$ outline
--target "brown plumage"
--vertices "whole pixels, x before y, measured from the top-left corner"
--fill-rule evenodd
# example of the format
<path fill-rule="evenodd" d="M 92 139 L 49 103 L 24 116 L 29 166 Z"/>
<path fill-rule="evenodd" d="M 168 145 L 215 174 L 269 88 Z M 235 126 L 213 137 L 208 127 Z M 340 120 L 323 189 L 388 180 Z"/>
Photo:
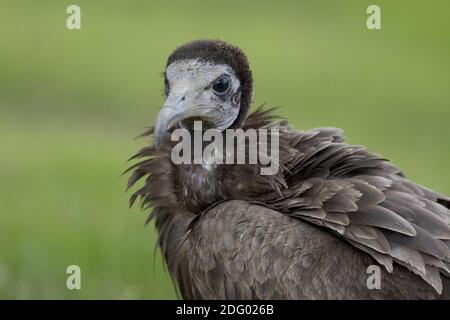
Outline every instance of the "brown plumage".
<path fill-rule="evenodd" d="M 307 131 L 298 131 L 290 127 L 288 122 L 272 115 L 273 110 L 260 109 L 246 117 L 252 89 L 251 75 L 245 56 L 238 48 L 219 41 L 201 41 L 188 44 L 177 49 L 168 62 L 199 57 L 203 60 L 232 66 L 243 84 L 240 114 L 232 126 L 245 129 L 278 128 L 280 141 L 280 163 L 278 173 L 272 176 L 259 175 L 259 165 L 217 165 L 214 170 L 207 170 L 201 165 L 174 165 L 169 156 L 174 145 L 167 134 L 158 148 L 153 145 L 144 148 L 132 158 L 144 158 L 129 169 L 132 173 L 127 187 L 131 187 L 140 179 L 145 178 L 144 186 L 137 190 L 130 199 L 131 205 L 139 196 L 145 209 L 153 208 L 150 218 L 154 219 L 160 236 L 158 241 L 172 277 L 176 280 L 182 297 L 190 299 L 370 299 L 376 298 L 403 299 L 450 298 L 450 198 L 423 187 L 409 180 L 390 162 L 360 147 L 347 144 L 340 129 L 320 128 Z M 381 289 L 369 290 L 366 283 L 368 276 L 366 270 L 371 265 L 381 265 Z"/>

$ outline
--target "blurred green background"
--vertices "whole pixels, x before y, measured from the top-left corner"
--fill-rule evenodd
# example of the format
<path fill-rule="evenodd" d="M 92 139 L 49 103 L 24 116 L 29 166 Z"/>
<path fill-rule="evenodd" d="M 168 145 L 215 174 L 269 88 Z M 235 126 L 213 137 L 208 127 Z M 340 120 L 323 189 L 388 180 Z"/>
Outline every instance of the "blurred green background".
<path fill-rule="evenodd" d="M 163 103 L 161 74 L 167 57 L 177 45 L 198 38 L 220 38 L 238 45 L 247 53 L 254 73 L 255 83 L 254 104 L 281 105 L 280 112 L 298 128 L 306 129 L 318 126 L 336 126 L 344 128 L 349 142 L 364 145 L 398 164 L 408 176 L 420 183 L 441 192 L 450 194 L 450 1 L 422 1 L 235 1 L 10 1 L 0 0 L 0 298 L 56 298 L 69 299 L 88 298 L 175 298 L 175 291 L 158 254 L 153 258 L 156 236 L 153 226 L 143 227 L 147 213 L 127 207 L 128 195 L 124 193 L 126 178 L 119 176 L 127 166 L 126 161 L 146 140 L 132 140 L 147 126 L 153 124 L 159 106 Z M 70 291 L 65 288 L 66 269 L 69 264 L 80 265 L 82 272 L 82 289 Z M 369 4 L 379 4 L 382 11 L 382 30 L 367 30 L 366 25 L 366 9 Z M 74 3 L 81 7 L 82 30 L 66 30 L 66 7 Z"/>

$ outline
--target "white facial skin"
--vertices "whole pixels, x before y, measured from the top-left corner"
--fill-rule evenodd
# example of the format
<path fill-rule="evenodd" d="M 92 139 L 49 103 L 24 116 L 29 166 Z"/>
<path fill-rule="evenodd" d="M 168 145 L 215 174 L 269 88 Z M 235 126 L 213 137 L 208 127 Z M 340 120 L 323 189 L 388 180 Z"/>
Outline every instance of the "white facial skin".
<path fill-rule="evenodd" d="M 157 147 L 165 133 L 170 129 L 174 128 L 177 124 L 182 127 L 186 127 L 191 119 L 197 119 L 205 121 L 218 130 L 223 130 L 229 128 L 238 116 L 240 108 L 240 82 L 229 65 L 223 65 L 213 64 L 195 59 L 196 60 L 185 60 L 177 61 L 169 65 L 166 69 L 166 77 L 168 81 L 168 96 L 164 105 L 159 114 L 155 128 L 156 142 Z"/>

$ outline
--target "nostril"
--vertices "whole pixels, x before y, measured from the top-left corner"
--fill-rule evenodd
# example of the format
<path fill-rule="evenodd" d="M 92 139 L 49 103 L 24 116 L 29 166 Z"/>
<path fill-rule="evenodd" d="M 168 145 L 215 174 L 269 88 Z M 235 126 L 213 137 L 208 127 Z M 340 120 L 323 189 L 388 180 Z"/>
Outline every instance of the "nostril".
<path fill-rule="evenodd" d="M 184 95 L 183 98 L 182 97 L 181 101 L 186 101 L 184 100 L 186 99 Z"/>

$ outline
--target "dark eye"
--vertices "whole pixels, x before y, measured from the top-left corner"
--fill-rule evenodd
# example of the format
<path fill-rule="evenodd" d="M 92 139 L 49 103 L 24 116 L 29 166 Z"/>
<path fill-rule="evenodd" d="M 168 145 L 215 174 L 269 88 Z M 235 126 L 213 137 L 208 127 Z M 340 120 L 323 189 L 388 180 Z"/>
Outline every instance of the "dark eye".
<path fill-rule="evenodd" d="M 217 95 L 222 95 L 226 94 L 229 90 L 231 86 L 231 80 L 229 76 L 225 75 L 224 75 L 215 80 L 212 86 L 212 88 Z"/>

